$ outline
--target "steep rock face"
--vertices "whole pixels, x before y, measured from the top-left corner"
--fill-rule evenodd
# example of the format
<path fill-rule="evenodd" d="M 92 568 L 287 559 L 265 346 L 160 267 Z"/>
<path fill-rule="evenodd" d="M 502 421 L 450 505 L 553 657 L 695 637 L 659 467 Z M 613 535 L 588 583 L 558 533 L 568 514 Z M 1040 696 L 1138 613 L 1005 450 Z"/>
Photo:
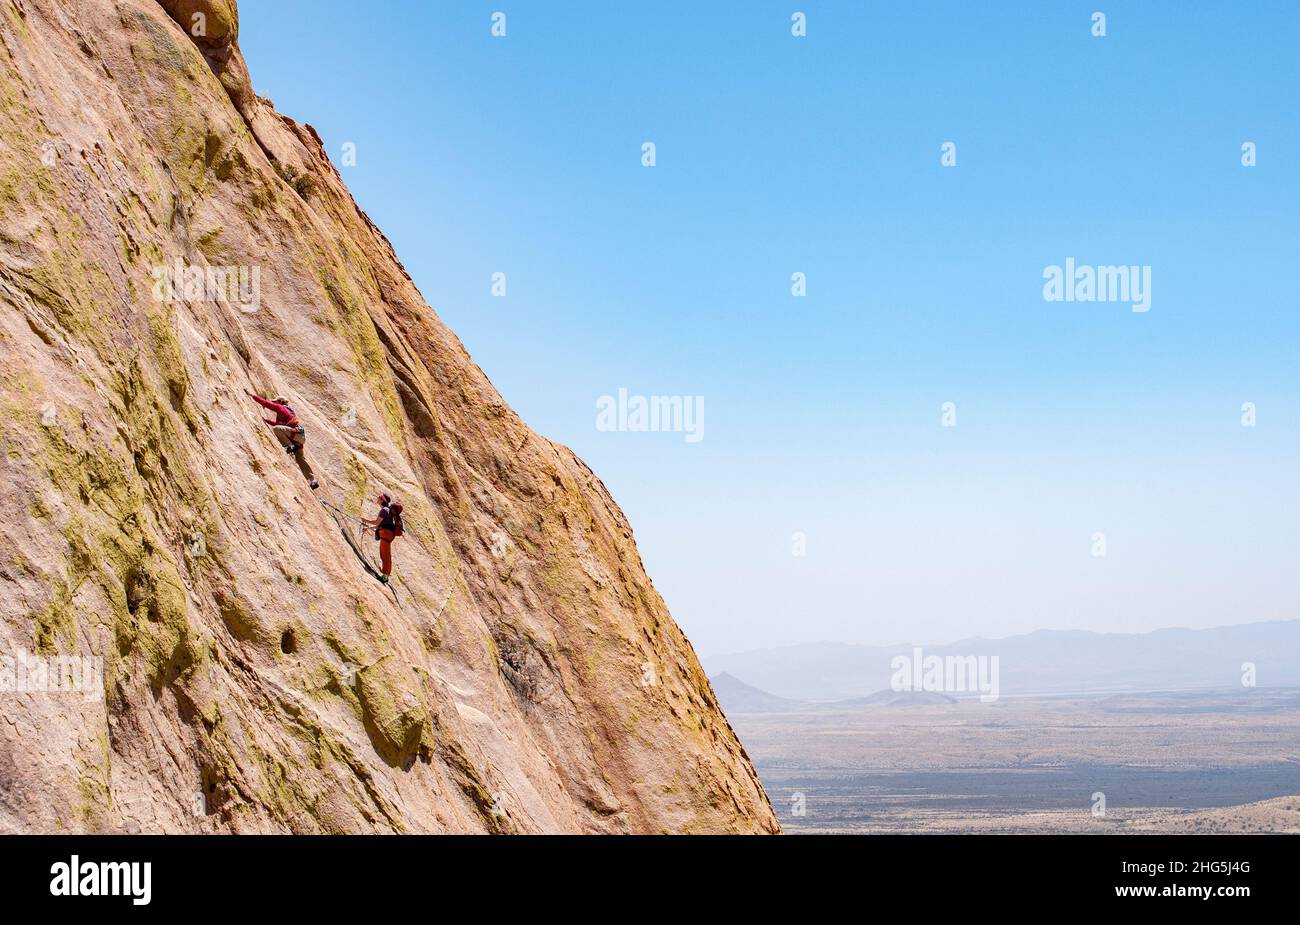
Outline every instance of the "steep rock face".
<path fill-rule="evenodd" d="M 335 832 L 774 832 L 774 814 L 691 649 L 644 572 L 627 522 L 595 475 L 574 454 L 527 429 L 420 297 L 383 236 L 357 208 L 310 127 L 297 124 L 254 95 L 238 47 L 234 0 L 0 0 L 0 519 L 0 654 L 10 657 L 0 690 L 0 831 Z M 396 544 L 396 598 L 367 574 L 343 535 L 381 490 L 405 502 L 408 532 Z M 287 396 L 304 422 L 319 493 L 275 441 L 243 389 Z M 35 666 L 70 654 L 102 668 L 102 697 L 37 688 Z M 194 268 L 244 271 L 244 290 L 160 285 L 177 266 L 192 284 Z"/>

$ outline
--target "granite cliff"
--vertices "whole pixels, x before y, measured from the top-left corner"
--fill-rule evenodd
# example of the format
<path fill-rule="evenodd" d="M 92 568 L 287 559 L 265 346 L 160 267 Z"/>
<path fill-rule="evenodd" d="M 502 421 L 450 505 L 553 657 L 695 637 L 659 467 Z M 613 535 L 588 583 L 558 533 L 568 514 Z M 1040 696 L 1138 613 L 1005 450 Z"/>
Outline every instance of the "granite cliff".
<path fill-rule="evenodd" d="M 0 0 L 0 537 L 0 832 L 775 832 L 780 827 L 693 651 L 644 572 L 629 524 L 598 478 L 571 451 L 529 431 L 421 297 L 386 239 L 356 205 L 314 132 L 255 94 L 239 44 L 234 0 Z M 381 490 L 403 501 L 407 522 L 391 591 L 372 578 L 349 541 L 370 557 L 376 545 L 355 527 Z M 243 391 L 286 396 L 307 429 L 304 464 L 284 453 Z"/>

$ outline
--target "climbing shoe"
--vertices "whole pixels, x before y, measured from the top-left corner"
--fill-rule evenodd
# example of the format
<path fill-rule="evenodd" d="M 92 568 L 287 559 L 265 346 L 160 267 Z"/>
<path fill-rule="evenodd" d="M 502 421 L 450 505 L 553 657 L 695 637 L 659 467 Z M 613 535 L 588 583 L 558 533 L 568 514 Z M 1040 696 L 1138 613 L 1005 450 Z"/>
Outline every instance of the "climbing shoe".
<path fill-rule="evenodd" d="M 387 584 L 389 583 L 389 576 L 385 575 L 380 575 L 378 580 L 382 583 Z"/>
<path fill-rule="evenodd" d="M 310 487 L 314 492 L 318 487 L 318 481 L 314 479 L 310 483 Z"/>

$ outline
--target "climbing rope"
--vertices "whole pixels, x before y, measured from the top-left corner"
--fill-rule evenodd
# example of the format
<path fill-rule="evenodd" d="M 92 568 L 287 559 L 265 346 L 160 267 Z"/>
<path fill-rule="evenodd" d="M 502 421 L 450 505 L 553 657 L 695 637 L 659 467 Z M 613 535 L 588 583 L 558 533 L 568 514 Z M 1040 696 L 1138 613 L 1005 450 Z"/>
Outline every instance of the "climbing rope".
<path fill-rule="evenodd" d="M 368 526 L 363 522 L 359 523 L 358 538 L 354 539 L 343 522 L 336 516 L 334 520 L 342 535 L 368 573 L 377 580 L 381 580 L 380 573 L 363 550 L 362 545 L 364 541 L 364 528 Z M 353 517 L 337 507 L 321 498 L 317 498 L 322 506 L 342 517 L 346 520 L 353 520 Z M 395 590 L 390 583 L 385 583 L 396 605 L 400 608 L 400 603 Z"/>

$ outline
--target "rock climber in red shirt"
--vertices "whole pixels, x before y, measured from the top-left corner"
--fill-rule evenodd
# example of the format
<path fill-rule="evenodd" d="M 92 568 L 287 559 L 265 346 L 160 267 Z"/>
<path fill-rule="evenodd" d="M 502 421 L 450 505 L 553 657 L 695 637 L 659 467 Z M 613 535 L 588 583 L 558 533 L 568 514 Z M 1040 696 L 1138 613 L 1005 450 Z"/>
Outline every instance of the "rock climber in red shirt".
<path fill-rule="evenodd" d="M 294 411 L 283 397 L 278 397 L 273 401 L 245 390 L 246 394 L 259 404 L 268 410 L 274 412 L 275 417 L 264 419 L 288 454 L 294 455 L 299 466 L 310 481 L 310 487 L 314 490 L 319 486 L 314 474 L 302 451 L 305 444 L 305 430 Z"/>

